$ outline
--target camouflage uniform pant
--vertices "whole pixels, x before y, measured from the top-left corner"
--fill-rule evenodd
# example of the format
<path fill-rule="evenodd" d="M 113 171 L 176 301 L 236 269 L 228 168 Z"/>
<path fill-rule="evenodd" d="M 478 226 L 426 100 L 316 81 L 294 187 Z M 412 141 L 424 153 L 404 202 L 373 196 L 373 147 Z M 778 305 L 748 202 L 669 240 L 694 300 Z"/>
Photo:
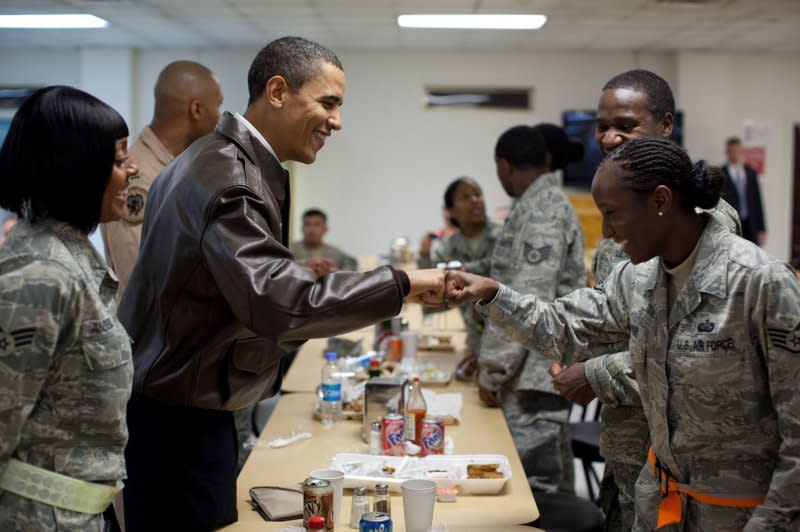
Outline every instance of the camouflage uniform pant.
<path fill-rule="evenodd" d="M 531 487 L 535 491 L 574 493 L 574 470 L 568 422 L 570 403 L 562 397 L 544 392 L 528 390 L 501 390 L 500 399 L 504 415 Z"/>
<path fill-rule="evenodd" d="M 635 513 L 635 484 L 647 458 L 647 451 L 650 445 L 648 424 L 641 407 L 603 405 L 601 413 L 601 440 L 600 451 L 606 462 L 605 474 L 601 483 L 598 503 L 606 516 L 606 530 L 611 532 L 630 531 L 633 525 Z"/>
<path fill-rule="evenodd" d="M 597 503 L 605 514 L 605 531 L 610 532 L 627 532 L 632 529 L 635 515 L 635 482 L 641 469 L 624 464 L 606 462 L 604 476 L 601 482 Z"/>
<path fill-rule="evenodd" d="M 4 532 L 35 532 L 52 531 L 67 532 L 71 531 L 90 532 L 103 532 L 105 525 L 105 520 L 102 514 L 93 515 L 61 509 L 4 491 L 0 490 L 0 529 Z"/>

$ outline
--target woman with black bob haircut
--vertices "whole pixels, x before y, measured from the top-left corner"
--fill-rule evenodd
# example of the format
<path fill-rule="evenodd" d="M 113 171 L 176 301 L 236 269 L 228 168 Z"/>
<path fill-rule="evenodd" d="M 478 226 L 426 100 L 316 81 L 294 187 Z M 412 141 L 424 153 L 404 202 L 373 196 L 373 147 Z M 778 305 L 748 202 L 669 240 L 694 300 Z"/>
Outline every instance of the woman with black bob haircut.
<path fill-rule="evenodd" d="M 138 170 L 127 152 L 127 125 L 114 109 L 87 93 L 70 87 L 52 86 L 37 90 L 22 104 L 13 119 L 0 153 L 0 206 L 16 213 L 20 219 L 0 249 L 0 464 L 0 530 L 103 530 L 105 512 L 126 478 L 123 453 L 127 438 L 125 411 L 131 388 L 132 368 L 129 338 L 116 317 L 114 298 L 117 281 L 87 236 L 99 223 L 120 219 L 125 204 L 128 181 Z"/>
<path fill-rule="evenodd" d="M 630 351 L 652 442 L 648 461 L 636 482 L 636 531 L 669 526 L 668 530 L 800 530 L 800 393 L 800 283 L 790 267 L 733 233 L 720 221 L 694 208 L 713 208 L 720 196 L 721 175 L 702 161 L 693 165 L 685 151 L 667 139 L 646 138 L 626 142 L 607 157 L 594 176 L 592 195 L 603 216 L 603 236 L 619 241 L 631 260 L 618 263 L 599 288 L 577 290 L 550 303 L 516 292 L 490 279 L 459 272 L 448 273 L 448 298 L 456 302 L 478 301 L 477 310 L 515 340 L 538 348 L 546 357 L 570 363 L 627 347 Z"/>

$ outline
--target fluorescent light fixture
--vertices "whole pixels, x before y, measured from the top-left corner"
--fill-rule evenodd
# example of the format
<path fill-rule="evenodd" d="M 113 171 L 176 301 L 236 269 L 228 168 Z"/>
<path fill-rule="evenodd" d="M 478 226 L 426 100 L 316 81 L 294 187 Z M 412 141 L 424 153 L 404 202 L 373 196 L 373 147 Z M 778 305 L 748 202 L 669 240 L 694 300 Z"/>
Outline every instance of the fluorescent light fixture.
<path fill-rule="evenodd" d="M 31 29 L 86 29 L 103 28 L 108 26 L 108 21 L 89 14 L 24 14 L 22 15 L 0 15 L 0 28 Z"/>
<path fill-rule="evenodd" d="M 411 14 L 409 15 L 399 15 L 398 20 L 398 26 L 407 28 L 450 29 L 498 29 L 531 30 L 539 29 L 545 24 L 547 16 L 536 14 L 453 14 L 449 15 L 443 14 L 430 15 L 424 14 Z"/>

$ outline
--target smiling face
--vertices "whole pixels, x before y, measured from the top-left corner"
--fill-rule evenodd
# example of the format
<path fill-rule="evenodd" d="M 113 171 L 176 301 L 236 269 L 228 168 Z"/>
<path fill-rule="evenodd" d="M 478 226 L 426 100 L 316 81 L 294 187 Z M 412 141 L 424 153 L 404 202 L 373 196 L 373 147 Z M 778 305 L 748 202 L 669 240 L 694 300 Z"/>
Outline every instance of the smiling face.
<path fill-rule="evenodd" d="M 126 194 L 130 178 L 138 173 L 138 169 L 128 152 L 127 143 L 127 137 L 116 140 L 115 157 L 111 170 L 111 175 L 103 195 L 99 222 L 104 223 L 118 220 L 122 217 L 126 204 L 127 198 Z"/>
<path fill-rule="evenodd" d="M 457 186 L 453 195 L 453 206 L 447 209 L 450 217 L 456 220 L 460 227 L 484 225 L 486 220 L 485 204 L 482 192 L 479 186 L 474 182 L 470 180 L 465 180 Z"/>
<path fill-rule="evenodd" d="M 283 143 L 274 147 L 281 161 L 292 160 L 308 164 L 315 162 L 317 153 L 323 146 L 333 130 L 340 130 L 342 126 L 340 108 L 343 102 L 345 87 L 345 79 L 343 71 L 331 63 L 321 62 L 318 75 L 307 82 L 297 89 L 288 88 L 283 102 L 286 128 Z"/>
<path fill-rule="evenodd" d="M 661 120 L 655 120 L 650 109 L 649 99 L 646 93 L 625 88 L 605 89 L 601 94 L 598 104 L 595 140 L 602 152 L 606 155 L 622 144 L 634 139 L 649 137 L 669 137 L 672 131 L 673 115 L 667 112 Z"/>
<path fill-rule="evenodd" d="M 664 224 L 658 215 L 658 208 L 653 194 L 644 194 L 633 190 L 625 185 L 623 178 L 623 171 L 616 162 L 610 161 L 599 167 L 592 184 L 592 196 L 603 217 L 602 231 L 605 238 L 610 238 L 622 245 L 623 250 L 629 255 L 632 263 L 637 264 L 648 260 L 660 254 L 663 248 L 664 232 Z"/>

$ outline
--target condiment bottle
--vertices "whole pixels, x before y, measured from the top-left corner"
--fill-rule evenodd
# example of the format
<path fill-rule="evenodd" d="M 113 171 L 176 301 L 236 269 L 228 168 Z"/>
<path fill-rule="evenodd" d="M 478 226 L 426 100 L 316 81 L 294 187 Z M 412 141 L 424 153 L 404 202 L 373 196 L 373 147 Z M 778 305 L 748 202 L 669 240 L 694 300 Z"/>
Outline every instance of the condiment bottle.
<path fill-rule="evenodd" d="M 373 506 L 373 512 L 383 512 L 391 515 L 391 506 L 390 497 L 388 491 L 388 483 L 378 483 L 375 487 L 375 494 Z"/>
<path fill-rule="evenodd" d="M 421 446 L 421 437 L 423 420 L 427 412 L 427 405 L 421 390 L 420 377 L 414 376 L 412 382 L 410 395 L 406 407 L 405 439 L 409 441 L 413 441 L 416 445 Z"/>

